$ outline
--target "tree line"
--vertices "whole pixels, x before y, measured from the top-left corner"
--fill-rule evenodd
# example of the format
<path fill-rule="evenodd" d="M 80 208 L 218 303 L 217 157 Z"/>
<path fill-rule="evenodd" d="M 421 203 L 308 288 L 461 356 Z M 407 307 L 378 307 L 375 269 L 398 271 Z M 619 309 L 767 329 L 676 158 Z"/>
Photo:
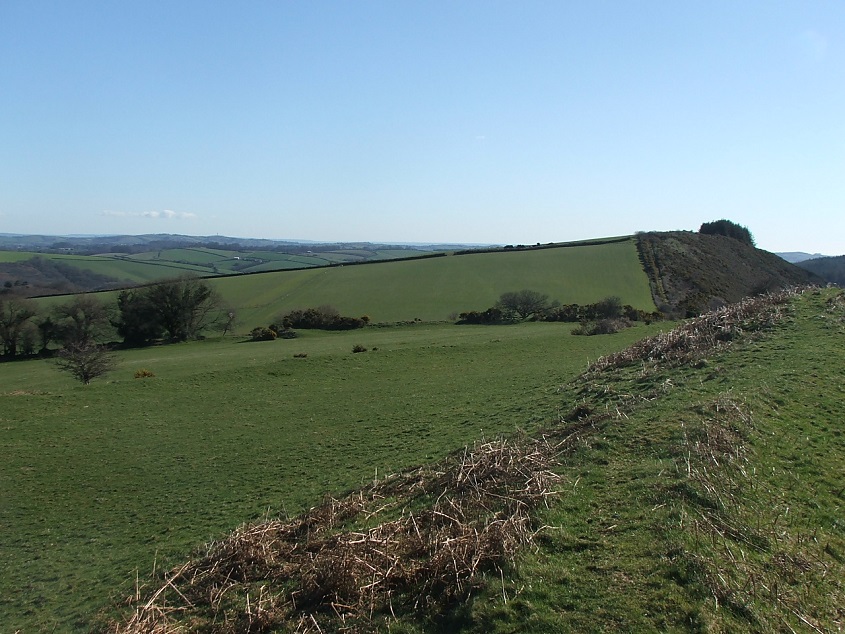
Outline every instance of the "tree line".
<path fill-rule="evenodd" d="M 76 295 L 67 302 L 48 309 L 40 309 L 34 300 L 12 293 L 0 294 L 0 340 L 2 347 L 0 358 L 7 360 L 38 354 L 51 354 L 51 345 L 56 344 L 63 350 L 88 347 L 121 338 L 125 346 L 143 346 L 158 341 L 186 341 L 200 336 L 202 332 L 214 328 L 228 332 L 235 320 L 235 312 L 225 307 L 219 295 L 203 279 L 184 277 L 147 286 L 121 291 L 111 306 L 91 295 Z"/>
<path fill-rule="evenodd" d="M 527 320 L 542 321 L 559 321 L 585 324 L 591 322 L 606 320 L 650 321 L 663 318 L 660 314 L 643 311 L 628 305 L 623 305 L 620 297 L 610 296 L 595 303 L 586 305 L 572 304 L 563 304 L 549 299 L 548 295 L 527 289 L 503 293 L 495 305 L 483 311 L 471 311 L 460 313 L 457 320 L 457 324 L 503 324 Z"/>

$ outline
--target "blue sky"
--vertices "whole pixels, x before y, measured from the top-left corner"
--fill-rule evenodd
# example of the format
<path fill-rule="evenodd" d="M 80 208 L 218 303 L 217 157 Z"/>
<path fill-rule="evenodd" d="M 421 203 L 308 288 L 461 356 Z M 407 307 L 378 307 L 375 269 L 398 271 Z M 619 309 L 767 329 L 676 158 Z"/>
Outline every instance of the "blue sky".
<path fill-rule="evenodd" d="M 440 2 L 128 2 L 0 0 L 0 233 L 167 233 L 343 241 L 514 243 L 553 242 L 627 234 L 642 230 L 697 230 L 702 222 L 726 217 L 749 227 L 761 248 L 843 254 L 845 244 L 845 1 L 692 2 L 656 1 Z"/>

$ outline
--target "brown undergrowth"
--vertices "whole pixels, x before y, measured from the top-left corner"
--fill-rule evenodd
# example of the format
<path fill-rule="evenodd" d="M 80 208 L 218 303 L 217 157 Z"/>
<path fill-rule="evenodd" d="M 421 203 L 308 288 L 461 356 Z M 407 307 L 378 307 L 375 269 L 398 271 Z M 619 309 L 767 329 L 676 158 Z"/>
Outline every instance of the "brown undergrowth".
<path fill-rule="evenodd" d="M 224 540 L 210 544 L 202 555 L 171 572 L 150 598 L 138 604 L 127 622 L 111 626 L 111 632 L 160 634 L 206 628 L 222 632 L 255 632 L 282 627 L 299 632 L 340 631 L 371 631 L 381 622 L 409 612 L 421 615 L 433 613 L 467 596 L 485 573 L 501 570 L 537 531 L 530 511 L 553 495 L 559 478 L 550 467 L 567 442 L 524 439 L 514 442 L 503 440 L 481 442 L 437 465 L 390 477 L 340 499 L 330 497 L 300 517 L 242 526 Z"/>

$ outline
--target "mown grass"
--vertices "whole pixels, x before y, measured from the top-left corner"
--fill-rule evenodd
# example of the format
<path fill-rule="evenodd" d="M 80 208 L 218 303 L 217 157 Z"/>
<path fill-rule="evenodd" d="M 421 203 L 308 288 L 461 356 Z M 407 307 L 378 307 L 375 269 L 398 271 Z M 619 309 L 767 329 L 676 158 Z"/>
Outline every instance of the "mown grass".
<path fill-rule="evenodd" d="M 529 323 L 502 327 L 413 326 L 369 329 L 344 333 L 305 333 L 298 339 L 263 343 L 203 342 L 121 352 L 119 369 L 107 379 L 83 388 L 42 360 L 0 364 L 0 437 L 3 449 L 0 559 L 5 563 L 0 583 L 0 622 L 4 631 L 84 631 L 94 614 L 133 592 L 133 579 L 182 558 L 195 547 L 263 514 L 294 513 L 316 502 L 327 492 L 340 492 L 383 474 L 435 459 L 477 438 L 533 428 L 559 415 L 556 389 L 601 354 L 619 349 L 656 328 L 643 326 L 608 337 L 572 337 L 566 324 Z M 155 373 L 153 378 L 132 379 L 139 368 Z M 369 348 L 366 354 L 351 354 L 355 343 Z"/>

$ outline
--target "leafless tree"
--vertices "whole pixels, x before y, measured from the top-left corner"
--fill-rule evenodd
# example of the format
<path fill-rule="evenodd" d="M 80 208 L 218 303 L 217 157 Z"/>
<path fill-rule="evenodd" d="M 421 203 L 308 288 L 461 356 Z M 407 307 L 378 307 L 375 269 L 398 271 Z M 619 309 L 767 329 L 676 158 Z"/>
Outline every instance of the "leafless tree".
<path fill-rule="evenodd" d="M 114 356 L 106 347 L 90 342 L 80 344 L 76 343 L 69 344 L 58 353 L 57 365 L 60 370 L 70 372 L 78 380 L 86 385 L 90 383 L 92 379 L 100 377 L 113 370 L 116 366 L 116 360 Z"/>

